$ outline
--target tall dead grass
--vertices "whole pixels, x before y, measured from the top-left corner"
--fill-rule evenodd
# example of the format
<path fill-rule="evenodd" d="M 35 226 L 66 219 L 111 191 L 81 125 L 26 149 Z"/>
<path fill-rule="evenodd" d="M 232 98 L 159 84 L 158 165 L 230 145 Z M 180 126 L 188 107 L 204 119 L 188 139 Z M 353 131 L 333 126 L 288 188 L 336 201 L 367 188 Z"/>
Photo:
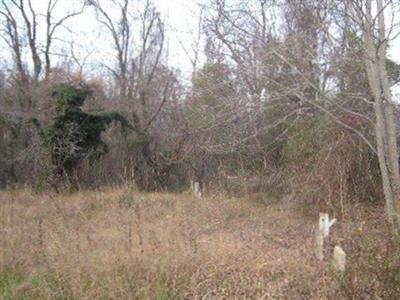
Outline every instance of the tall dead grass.
<path fill-rule="evenodd" d="M 278 206 L 270 206 L 254 201 L 217 196 L 199 200 L 185 194 L 139 194 L 126 189 L 86 192 L 63 196 L 49 194 L 35 195 L 27 190 L 12 191 L 0 194 L 1 223 L 0 294 L 2 299 L 224 299 L 313 299 L 330 298 L 348 295 L 344 292 L 354 287 L 347 285 L 354 279 L 340 278 L 330 270 L 330 263 L 318 263 L 313 256 L 313 220 L 309 221 L 302 215 Z"/>

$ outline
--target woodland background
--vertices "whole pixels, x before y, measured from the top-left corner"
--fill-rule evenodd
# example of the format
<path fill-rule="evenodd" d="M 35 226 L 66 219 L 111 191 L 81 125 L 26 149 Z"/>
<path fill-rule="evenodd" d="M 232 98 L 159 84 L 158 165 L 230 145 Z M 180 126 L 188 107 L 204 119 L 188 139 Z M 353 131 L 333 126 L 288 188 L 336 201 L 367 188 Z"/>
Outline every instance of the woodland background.
<path fill-rule="evenodd" d="M 198 9 L 195 30 L 178 44 L 190 65 L 171 65 L 170 29 L 157 1 L 147 0 L 75 0 L 46 0 L 0 0 L 0 31 L 2 51 L 0 63 L 0 298 L 9 299 L 116 299 L 244 299 L 400 299 L 400 183 L 398 150 L 400 58 L 388 50 L 398 44 L 400 2 L 392 0 L 204 0 L 193 3 Z M 92 16 L 103 37 L 91 46 L 108 54 L 101 64 L 91 64 L 98 54 L 82 47 L 70 24 L 85 16 Z M 314 233 L 318 212 L 326 212 L 338 220 L 326 244 L 325 261 L 316 260 Z M 336 244 L 342 246 L 348 257 L 346 271 L 340 273 L 331 268 L 330 252 Z M 203 196 L 201 200 L 188 193 L 191 182 L 199 182 Z"/>
<path fill-rule="evenodd" d="M 0 182 L 2 186 L 24 184 L 45 188 L 52 184 L 52 166 L 48 153 L 41 143 L 36 130 L 28 120 L 35 118 L 44 124 L 49 123 L 54 115 L 51 94 L 54 84 L 67 82 L 88 84 L 94 93 L 85 103 L 85 111 L 93 113 L 112 111 L 118 112 L 139 129 L 122 135 L 118 125 L 108 129 L 102 138 L 109 146 L 109 152 L 91 165 L 83 161 L 75 172 L 82 189 L 108 185 L 134 184 L 145 190 L 183 190 L 189 186 L 189 179 L 200 182 L 207 191 L 217 190 L 232 193 L 267 193 L 271 196 L 288 194 L 294 199 L 315 202 L 323 201 L 330 206 L 342 205 L 350 201 L 379 202 L 383 198 L 377 158 L 371 149 L 374 144 L 374 130 L 373 97 L 370 91 L 363 55 L 365 49 L 359 24 L 344 12 L 346 1 L 212 1 L 202 4 L 198 33 L 194 33 L 193 43 L 185 46 L 194 67 L 189 86 L 181 80 L 179 70 L 168 68 L 163 18 L 150 0 L 137 5 L 127 0 L 111 2 L 118 10 L 118 15 L 108 16 L 106 4 L 99 1 L 83 1 L 81 9 L 67 12 L 58 20 L 51 14 L 59 1 L 50 0 L 45 16 L 36 12 L 30 1 L 3 1 L 1 10 L 2 36 L 13 59 L 1 72 L 0 88 L 1 152 Z M 113 44 L 112 67 L 107 67 L 108 76 L 102 77 L 85 72 L 85 64 L 74 56 L 74 48 L 61 58 L 52 53 L 52 44 L 60 30 L 78 14 L 84 14 L 94 9 L 99 23 Z M 397 83 L 400 69 L 393 58 L 387 58 L 387 69 L 393 86 Z M 201 54 L 206 55 L 204 63 L 198 62 Z"/>

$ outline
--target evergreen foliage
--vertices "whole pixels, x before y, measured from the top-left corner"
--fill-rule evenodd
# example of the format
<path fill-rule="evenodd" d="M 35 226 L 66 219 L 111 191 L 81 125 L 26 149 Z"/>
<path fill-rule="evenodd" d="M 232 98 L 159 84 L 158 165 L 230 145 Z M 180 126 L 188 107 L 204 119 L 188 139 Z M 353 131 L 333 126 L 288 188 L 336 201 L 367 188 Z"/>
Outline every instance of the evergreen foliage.
<path fill-rule="evenodd" d="M 79 164 L 85 158 L 89 158 L 92 163 L 103 155 L 108 152 L 108 146 L 101 138 L 101 134 L 113 121 L 121 123 L 122 127 L 133 129 L 124 117 L 117 113 L 111 112 L 95 115 L 84 112 L 81 107 L 86 99 L 91 95 L 90 89 L 80 87 L 76 87 L 70 84 L 62 84 L 57 86 L 53 89 L 52 96 L 54 100 L 55 115 L 51 123 L 39 131 L 45 146 L 50 151 L 52 163 L 57 167 L 58 171 L 68 176 Z"/>

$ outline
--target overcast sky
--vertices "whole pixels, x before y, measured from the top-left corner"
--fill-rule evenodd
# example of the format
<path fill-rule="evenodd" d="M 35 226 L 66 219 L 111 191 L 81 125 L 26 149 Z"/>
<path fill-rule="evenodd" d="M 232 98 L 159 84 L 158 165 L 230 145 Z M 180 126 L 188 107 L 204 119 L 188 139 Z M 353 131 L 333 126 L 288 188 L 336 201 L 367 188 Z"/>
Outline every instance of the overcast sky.
<path fill-rule="evenodd" d="M 56 35 L 58 39 L 53 46 L 53 52 L 57 54 L 61 54 L 67 50 L 69 53 L 70 44 L 73 43 L 74 53 L 83 59 L 87 57 L 87 69 L 92 69 L 97 68 L 104 63 L 113 64 L 112 41 L 109 34 L 106 29 L 99 24 L 92 8 L 86 8 L 84 13 L 69 20 L 65 24 L 65 28 L 60 28 Z M 198 23 L 199 7 L 194 0 L 155 0 L 156 5 L 160 11 L 165 24 L 166 36 L 165 44 L 168 48 L 168 62 L 169 66 L 181 69 L 184 76 L 188 77 L 191 72 L 191 68 L 190 61 L 182 46 L 183 44 L 188 50 L 194 41 L 193 33 L 197 31 Z M 80 9 L 79 0 L 61 0 L 57 5 L 54 18 L 55 20 L 69 12 L 75 11 Z M 44 13 L 47 6 L 47 1 L 43 0 L 31 0 L 36 11 Z M 3 41 L 0 41 L 0 48 L 3 55 L 0 58 L 3 63 L 10 59 L 9 54 Z M 109 13 L 117 15 L 118 11 L 113 11 L 111 7 Z M 25 55 L 29 55 L 28 51 Z"/>
<path fill-rule="evenodd" d="M 70 47 L 70 43 L 74 43 L 74 52 L 81 58 L 87 58 L 87 71 L 97 69 L 104 63 L 112 65 L 113 61 L 112 42 L 108 33 L 98 22 L 92 8 L 86 8 L 84 14 L 77 16 L 65 23 L 65 28 L 60 28 L 56 35 L 61 40 L 54 43 L 53 49 L 55 53 L 69 52 Z M 182 44 L 189 50 L 195 39 L 194 34 L 197 32 L 199 11 L 198 0 L 154 0 L 161 13 L 166 24 L 166 44 L 168 47 L 168 62 L 169 66 L 181 69 L 185 77 L 189 78 L 191 71 L 190 61 L 187 55 L 183 49 Z M 59 0 L 55 14 L 55 19 L 75 10 L 79 10 L 80 6 L 81 0 Z M 395 61 L 400 62 L 400 42 L 392 43 L 389 54 Z M 47 0 L 32 0 L 33 5 L 36 10 L 44 12 L 47 5 Z M 8 59 L 7 55 L 10 51 L 5 51 L 4 43 L 0 40 L 0 47 L 3 47 L 2 55 L 3 63 Z M 109 13 L 119 14 L 117 10 L 113 10 L 111 5 Z"/>

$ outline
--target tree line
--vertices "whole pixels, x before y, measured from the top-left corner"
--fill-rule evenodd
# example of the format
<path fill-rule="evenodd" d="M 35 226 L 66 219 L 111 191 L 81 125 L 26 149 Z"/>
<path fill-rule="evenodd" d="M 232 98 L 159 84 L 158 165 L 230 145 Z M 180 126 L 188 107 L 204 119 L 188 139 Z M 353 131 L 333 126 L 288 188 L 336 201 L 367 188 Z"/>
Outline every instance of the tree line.
<path fill-rule="evenodd" d="M 45 12 L 38 11 L 33 0 L 2 0 L 0 7 L 1 34 L 10 58 L 9 67 L 0 69 L 0 181 L 2 186 L 25 183 L 39 187 L 74 185 L 84 188 L 103 185 L 132 184 L 143 190 L 185 190 L 191 180 L 199 182 L 203 190 L 240 194 L 259 194 L 301 202 L 317 203 L 342 212 L 355 201 L 385 203 L 388 219 L 397 233 L 400 227 L 400 183 L 398 153 L 398 105 L 392 94 L 400 78 L 400 68 L 395 57 L 389 57 L 388 48 L 396 44 L 398 2 L 389 0 L 325 1 L 255 0 L 240 1 L 206 0 L 199 2 L 198 31 L 191 34 L 192 43 L 181 44 L 192 66 L 190 85 L 183 81 L 179 69 L 168 65 L 168 35 L 164 18 L 156 4 L 150 0 L 97 0 L 77 1 L 75 8 L 61 15 L 53 13 L 64 0 L 47 0 Z M 61 59 L 53 53 L 54 43 L 59 41 L 62 32 L 75 17 L 94 12 L 99 27 L 112 45 L 111 58 L 99 74 L 86 69 L 86 58 L 79 57 L 73 44 L 63 46 L 67 50 Z M 89 91 L 80 101 L 80 105 L 68 108 L 74 110 L 75 122 L 56 122 L 66 116 L 56 109 L 74 93 Z M 76 158 L 67 170 L 57 155 L 66 149 L 65 156 Z M 53 128 L 61 123 L 58 133 L 51 138 L 43 138 L 43 128 Z M 60 86 L 65 88 L 63 99 L 55 96 Z M 92 138 L 92 144 L 83 142 Z"/>

